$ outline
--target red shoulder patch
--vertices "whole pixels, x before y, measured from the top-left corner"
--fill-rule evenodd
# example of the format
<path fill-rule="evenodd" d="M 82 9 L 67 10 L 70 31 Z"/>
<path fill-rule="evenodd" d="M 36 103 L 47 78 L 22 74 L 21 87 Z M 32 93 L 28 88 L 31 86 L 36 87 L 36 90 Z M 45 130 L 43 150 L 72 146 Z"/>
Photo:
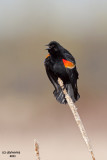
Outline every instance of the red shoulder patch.
<path fill-rule="evenodd" d="M 73 69 L 75 66 L 76 65 L 72 62 L 68 61 L 64 59 L 62 59 L 63 63 L 65 67 L 66 68 Z"/>

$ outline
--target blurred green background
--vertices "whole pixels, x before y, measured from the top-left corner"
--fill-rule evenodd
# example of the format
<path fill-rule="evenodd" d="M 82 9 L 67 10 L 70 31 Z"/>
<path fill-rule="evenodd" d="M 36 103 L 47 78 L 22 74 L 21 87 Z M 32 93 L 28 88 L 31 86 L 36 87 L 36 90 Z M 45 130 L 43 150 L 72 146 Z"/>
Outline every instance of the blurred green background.
<path fill-rule="evenodd" d="M 91 159 L 86 147 L 82 139 L 71 112 L 67 105 L 62 105 L 57 102 L 52 94 L 53 90 L 53 87 L 49 81 L 45 72 L 44 64 L 44 60 L 47 54 L 45 48 L 45 44 L 48 44 L 52 40 L 57 41 L 72 53 L 76 60 L 79 74 L 78 86 L 81 97 L 76 104 L 79 112 L 87 131 L 94 149 L 97 160 L 103 159 L 107 159 L 106 149 L 107 147 L 107 115 L 106 117 L 107 109 L 107 62 L 107 1 L 103 0 L 56 0 L 52 1 L 46 0 L 45 1 L 39 0 L 1 0 L 0 3 L 0 148 L 1 152 L 5 150 L 14 151 L 19 151 L 20 149 L 21 154 L 16 156 L 16 160 L 35 159 L 34 146 L 33 142 L 35 138 L 39 141 L 40 147 L 40 155 L 42 160 L 67 159 L 76 159 L 74 160 L 83 159 Z M 9 160 L 9 155 L 4 155 L 0 154 L 2 160 Z"/>

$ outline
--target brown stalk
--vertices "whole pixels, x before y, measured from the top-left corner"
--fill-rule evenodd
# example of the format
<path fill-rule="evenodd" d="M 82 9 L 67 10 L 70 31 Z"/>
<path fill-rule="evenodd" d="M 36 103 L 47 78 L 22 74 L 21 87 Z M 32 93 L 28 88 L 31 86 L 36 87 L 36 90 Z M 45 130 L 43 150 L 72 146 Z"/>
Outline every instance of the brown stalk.
<path fill-rule="evenodd" d="M 78 126 L 84 140 L 87 146 L 88 150 L 90 153 L 93 160 L 95 160 L 95 158 L 91 145 L 88 137 L 85 129 L 80 117 L 78 111 L 77 113 L 77 109 L 71 98 L 68 94 L 65 88 L 64 89 L 63 81 L 59 78 L 58 77 L 58 82 L 63 91 L 64 94 L 68 104 L 74 116 L 76 122 Z"/>
<path fill-rule="evenodd" d="M 36 156 L 36 160 L 40 160 L 39 150 L 39 146 L 37 140 L 34 140 L 35 150 Z"/>

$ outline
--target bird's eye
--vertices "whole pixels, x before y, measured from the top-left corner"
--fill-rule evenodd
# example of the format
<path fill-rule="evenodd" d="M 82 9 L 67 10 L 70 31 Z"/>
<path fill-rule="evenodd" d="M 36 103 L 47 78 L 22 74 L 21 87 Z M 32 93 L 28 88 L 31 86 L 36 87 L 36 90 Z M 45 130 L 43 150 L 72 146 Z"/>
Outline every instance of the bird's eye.
<path fill-rule="evenodd" d="M 53 48 L 55 49 L 53 50 L 58 51 L 58 48 L 56 47 Z"/>
<path fill-rule="evenodd" d="M 54 45 L 51 45 L 51 48 L 54 48 Z"/>

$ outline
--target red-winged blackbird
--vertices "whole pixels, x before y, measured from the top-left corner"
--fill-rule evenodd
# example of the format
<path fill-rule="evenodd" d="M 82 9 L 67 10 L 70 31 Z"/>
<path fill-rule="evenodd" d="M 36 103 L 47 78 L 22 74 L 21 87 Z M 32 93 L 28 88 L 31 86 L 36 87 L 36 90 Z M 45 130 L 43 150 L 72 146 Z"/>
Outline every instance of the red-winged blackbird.
<path fill-rule="evenodd" d="M 62 90 L 58 83 L 58 76 L 62 80 L 67 91 L 69 95 L 72 98 L 73 102 L 74 102 L 78 100 L 80 96 L 78 92 L 77 84 L 78 74 L 76 67 L 76 63 L 74 57 L 65 49 L 57 42 L 56 41 L 52 41 L 47 45 L 45 45 L 49 47 L 45 50 L 48 50 L 49 53 L 46 58 L 44 64 L 46 69 L 46 73 L 47 73 L 49 79 L 55 88 L 54 92 L 53 93 L 59 103 L 66 104 L 67 102 L 64 95 Z"/>

